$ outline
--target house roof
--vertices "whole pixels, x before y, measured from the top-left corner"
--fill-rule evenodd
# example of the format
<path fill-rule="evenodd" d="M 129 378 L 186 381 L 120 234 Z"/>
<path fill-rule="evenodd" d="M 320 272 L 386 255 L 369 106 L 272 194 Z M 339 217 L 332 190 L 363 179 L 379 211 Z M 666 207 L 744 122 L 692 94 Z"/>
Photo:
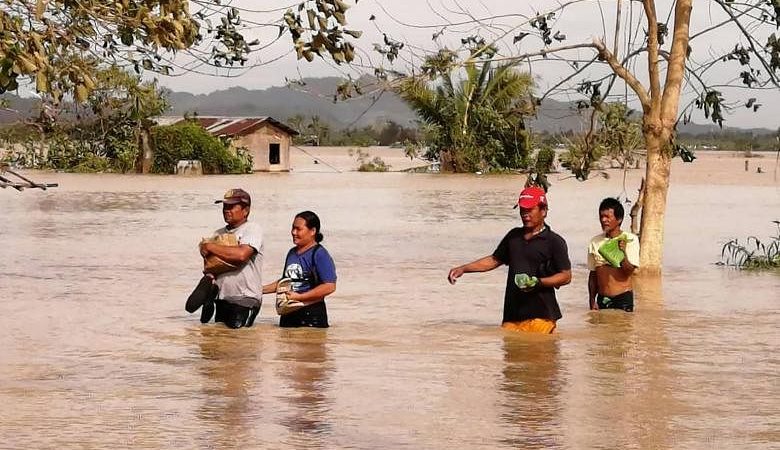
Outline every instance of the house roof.
<path fill-rule="evenodd" d="M 293 136 L 299 134 L 296 130 L 279 121 L 268 116 L 250 117 L 232 117 L 210 116 L 197 116 L 190 119 L 196 122 L 212 135 L 217 136 L 224 136 L 231 137 L 249 135 L 264 125 L 269 124 L 274 126 Z M 182 119 L 174 123 L 182 122 L 187 119 Z"/>

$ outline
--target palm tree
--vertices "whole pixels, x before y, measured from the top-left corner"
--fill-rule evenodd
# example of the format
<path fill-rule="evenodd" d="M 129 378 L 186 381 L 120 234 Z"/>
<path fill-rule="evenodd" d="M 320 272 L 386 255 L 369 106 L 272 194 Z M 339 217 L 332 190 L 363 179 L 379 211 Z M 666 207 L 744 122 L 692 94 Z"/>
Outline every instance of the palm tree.
<path fill-rule="evenodd" d="M 425 79 L 409 78 L 401 82 L 398 89 L 401 96 L 429 127 L 429 150 L 426 157 L 442 160 L 443 166 L 449 165 L 451 170 L 465 172 L 522 168 L 528 163 L 529 140 L 522 117 L 532 110 L 529 100 L 533 85 L 530 75 L 518 72 L 513 64 L 504 64 L 492 69 L 490 60 L 480 64 L 470 63 L 465 66 L 465 76 L 456 85 L 450 73 L 445 73 L 437 86 L 431 87 Z"/>
<path fill-rule="evenodd" d="M 309 124 L 305 127 L 310 133 L 310 137 L 315 140 L 314 145 L 319 146 L 328 139 L 330 132 L 329 126 L 321 120 L 318 115 L 315 115 L 310 118 Z"/>

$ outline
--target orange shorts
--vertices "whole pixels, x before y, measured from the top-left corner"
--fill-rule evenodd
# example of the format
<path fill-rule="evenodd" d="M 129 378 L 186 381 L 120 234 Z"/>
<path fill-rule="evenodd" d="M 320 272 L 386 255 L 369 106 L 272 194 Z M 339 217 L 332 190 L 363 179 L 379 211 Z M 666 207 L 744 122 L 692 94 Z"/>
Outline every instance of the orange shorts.
<path fill-rule="evenodd" d="M 502 328 L 513 331 L 519 331 L 544 334 L 552 334 L 556 327 L 556 321 L 545 319 L 536 318 L 522 321 L 520 322 L 505 322 L 502 324 Z"/>

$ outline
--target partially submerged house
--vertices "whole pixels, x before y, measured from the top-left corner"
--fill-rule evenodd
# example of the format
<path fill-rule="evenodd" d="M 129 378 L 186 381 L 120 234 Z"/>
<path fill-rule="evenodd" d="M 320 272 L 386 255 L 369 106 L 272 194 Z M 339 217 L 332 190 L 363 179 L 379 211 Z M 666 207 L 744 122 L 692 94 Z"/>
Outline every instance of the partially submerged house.
<path fill-rule="evenodd" d="M 290 147 L 292 143 L 292 137 L 298 134 L 296 130 L 270 117 L 265 116 L 255 117 L 231 117 L 197 116 L 190 119 L 200 125 L 213 136 L 230 138 L 233 146 L 237 148 L 244 147 L 248 149 L 253 158 L 253 171 L 281 172 L 290 170 Z"/>

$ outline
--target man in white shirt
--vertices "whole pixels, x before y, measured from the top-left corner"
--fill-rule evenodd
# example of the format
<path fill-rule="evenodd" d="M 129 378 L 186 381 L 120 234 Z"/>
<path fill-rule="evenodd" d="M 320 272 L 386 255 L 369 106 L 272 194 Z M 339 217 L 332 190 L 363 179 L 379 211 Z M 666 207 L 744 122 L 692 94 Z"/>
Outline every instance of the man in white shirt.
<path fill-rule="evenodd" d="M 201 322 L 206 323 L 210 320 L 216 306 L 215 322 L 222 322 L 230 328 L 238 328 L 252 325 L 262 303 L 262 277 L 261 270 L 263 261 L 264 247 L 262 231 L 259 225 L 248 221 L 251 204 L 251 196 L 242 189 L 229 189 L 222 198 L 214 203 L 222 203 L 222 212 L 226 226 L 215 231 L 214 236 L 232 234 L 237 245 L 226 245 L 211 241 L 205 241 L 200 244 L 200 253 L 205 258 L 217 258 L 226 264 L 219 272 L 206 273 L 199 286 L 204 285 L 201 292 L 211 292 L 212 296 L 196 296 L 197 289 L 188 300 L 186 309 L 192 312 L 202 305 Z M 209 285 L 210 280 L 217 289 Z M 225 271 L 224 267 L 235 269 Z"/>
<path fill-rule="evenodd" d="M 624 209 L 620 201 L 614 198 L 605 198 L 599 206 L 599 219 L 603 232 L 591 239 L 588 249 L 588 267 L 590 271 L 588 280 L 589 304 L 591 310 L 606 309 L 622 309 L 630 313 L 634 308 L 633 289 L 631 277 L 633 273 L 639 266 L 639 237 L 629 232 L 620 230 L 624 216 Z"/>

